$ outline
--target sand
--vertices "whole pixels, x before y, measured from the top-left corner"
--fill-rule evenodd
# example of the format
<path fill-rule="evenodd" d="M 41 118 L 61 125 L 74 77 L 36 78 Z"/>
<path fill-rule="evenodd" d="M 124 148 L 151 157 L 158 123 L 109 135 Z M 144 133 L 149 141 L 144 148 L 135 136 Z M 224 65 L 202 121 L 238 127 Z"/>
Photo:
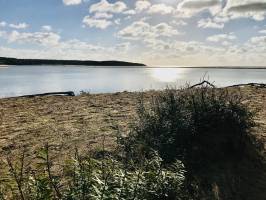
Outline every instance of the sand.
<path fill-rule="evenodd" d="M 0 150 L 4 150 L 8 148 L 15 149 L 24 146 L 35 150 L 42 146 L 47 142 L 59 148 L 67 149 L 76 145 L 81 148 L 85 148 L 89 145 L 97 143 L 104 134 L 109 144 L 113 141 L 118 129 L 122 132 L 126 134 L 134 118 L 137 102 L 140 93 L 136 93 L 122 92 L 123 93 L 105 94 L 89 94 L 73 97 L 57 96 L 53 96 L 29 98 L 14 98 L 0 99 L 0 111 L 1 115 L 0 136 Z M 246 87 L 242 87 L 241 90 L 246 99 L 246 103 L 253 109 L 259 110 L 257 114 L 256 119 L 260 126 L 253 134 L 264 144 L 264 149 L 266 149 L 266 88 Z M 152 92 L 148 92 L 144 94 L 147 99 L 151 96 Z"/>

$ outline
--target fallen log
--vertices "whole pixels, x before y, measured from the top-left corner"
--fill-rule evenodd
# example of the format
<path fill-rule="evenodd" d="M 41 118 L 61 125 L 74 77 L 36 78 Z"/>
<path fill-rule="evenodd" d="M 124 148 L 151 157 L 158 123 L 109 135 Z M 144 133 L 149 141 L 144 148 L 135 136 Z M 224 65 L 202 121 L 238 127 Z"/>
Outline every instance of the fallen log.
<path fill-rule="evenodd" d="M 75 93 L 72 91 L 69 91 L 65 92 L 56 92 L 44 93 L 38 94 L 28 95 L 18 96 L 15 98 L 20 97 L 32 98 L 34 97 L 49 96 L 75 96 Z"/>

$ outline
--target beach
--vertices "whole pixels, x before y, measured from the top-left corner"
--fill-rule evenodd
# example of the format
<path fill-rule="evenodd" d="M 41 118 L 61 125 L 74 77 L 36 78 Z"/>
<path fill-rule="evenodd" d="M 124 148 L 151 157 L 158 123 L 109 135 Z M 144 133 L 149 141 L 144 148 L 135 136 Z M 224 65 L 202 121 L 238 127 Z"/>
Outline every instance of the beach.
<path fill-rule="evenodd" d="M 148 101 L 152 95 L 159 91 L 149 91 L 144 93 L 138 92 L 127 92 L 99 94 L 85 94 L 73 97 L 65 96 L 49 96 L 29 98 L 6 98 L 0 99 L 0 111 L 2 114 L 2 119 L 0 139 L 0 150 L 12 144 L 16 148 L 22 143 L 27 146 L 34 147 L 40 146 L 45 142 L 53 143 L 56 145 L 65 144 L 69 146 L 74 145 L 84 146 L 91 142 L 97 142 L 97 138 L 104 134 L 111 138 L 114 136 L 114 133 L 117 128 L 126 133 L 130 125 L 134 120 L 138 99 L 142 96 Z M 247 86 L 245 87 L 238 87 L 230 88 L 230 90 L 239 89 L 246 100 L 245 101 L 252 109 L 259 110 L 256 117 L 257 121 L 262 127 L 260 132 L 254 133 L 258 139 L 266 140 L 266 88 L 259 88 Z"/>
<path fill-rule="evenodd" d="M 136 116 L 136 110 L 138 103 L 138 99 L 142 96 L 145 102 L 149 101 L 153 95 L 160 91 L 150 91 L 145 93 L 135 92 L 127 92 L 103 94 L 83 94 L 79 96 L 70 97 L 66 96 L 51 96 L 28 98 L 10 98 L 0 99 L 1 124 L 0 141 L 0 157 L 3 162 L 7 152 L 11 150 L 15 156 L 18 156 L 22 148 L 26 148 L 28 156 L 34 159 L 39 149 L 48 142 L 56 158 L 63 160 L 74 154 L 75 147 L 77 147 L 81 153 L 85 153 L 94 149 L 100 149 L 104 140 L 106 149 L 112 151 L 115 146 L 116 137 L 117 133 L 128 134 Z M 247 178 L 242 183 L 246 191 L 254 195 L 264 195 L 262 186 L 266 184 L 266 170 L 264 169 L 266 161 L 266 88 L 257 86 L 245 86 L 241 87 L 234 87 L 227 89 L 231 92 L 238 91 L 242 93 L 244 103 L 248 105 L 251 110 L 256 110 L 256 119 L 257 125 L 251 133 L 254 137 L 254 148 L 252 147 L 249 153 L 251 157 L 245 159 L 241 169 Z M 259 163 L 264 163 L 258 167 L 258 163 L 250 160 L 259 160 Z M 254 185 L 254 187 L 248 187 L 248 185 Z"/>
<path fill-rule="evenodd" d="M 138 100 L 142 95 L 148 101 L 155 92 L 155 90 L 143 93 L 139 92 L 128 92 L 101 94 L 85 94 L 78 96 L 71 97 L 61 96 L 50 96 L 30 98 L 8 98 L 0 99 L 0 111 L 2 114 L 2 118 L 0 138 L 0 149 L 5 149 L 11 146 L 13 150 L 23 145 L 35 150 L 43 145 L 47 142 L 58 147 L 62 146 L 67 149 L 76 145 L 82 148 L 86 148 L 90 144 L 96 145 L 101 139 L 104 134 L 107 139 L 107 143 L 111 145 L 117 130 L 126 134 L 129 130 L 130 124 L 134 122 Z M 246 100 L 245 101 L 251 108 L 258 111 L 256 119 L 260 126 L 259 131 L 253 133 L 258 139 L 263 141 L 266 146 L 266 88 L 247 87 L 240 87 L 230 88 L 230 90 L 238 88 Z"/>

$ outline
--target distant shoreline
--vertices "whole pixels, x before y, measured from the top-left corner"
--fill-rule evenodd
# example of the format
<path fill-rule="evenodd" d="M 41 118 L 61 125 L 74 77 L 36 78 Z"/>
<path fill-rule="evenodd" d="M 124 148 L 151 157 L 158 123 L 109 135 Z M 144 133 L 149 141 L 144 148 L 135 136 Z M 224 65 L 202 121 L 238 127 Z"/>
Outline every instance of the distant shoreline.
<path fill-rule="evenodd" d="M 143 67 L 147 65 L 141 63 L 137 63 L 121 61 L 110 60 L 108 61 L 102 61 L 82 60 L 64 60 L 36 59 L 20 59 L 14 58 L 0 57 L 0 65 L 64 65 L 83 66 L 136 66 Z"/>
<path fill-rule="evenodd" d="M 162 67 L 158 66 L 154 67 L 144 66 L 145 67 L 135 66 L 110 66 L 110 68 L 124 68 L 122 67 L 130 68 L 134 68 L 151 69 L 158 68 L 165 69 L 163 68 L 168 69 L 244 69 L 242 70 L 249 69 L 266 69 L 266 65 L 265 67 L 229 67 L 231 66 L 225 67 L 203 67 L 205 66 L 199 67 L 169 67 L 166 66 Z M 91 68 L 106 68 L 106 66 L 88 66 Z"/>
<path fill-rule="evenodd" d="M 178 67 L 173 66 L 167 67 L 161 67 L 157 66 L 159 67 L 144 67 L 147 68 L 171 68 L 176 69 L 174 68 L 189 69 L 266 69 L 266 66 L 258 67 L 252 67 L 250 66 L 242 67 L 238 66 L 240 67 L 234 66 L 206 66 L 190 67 L 180 67 L 176 66 Z"/>
<path fill-rule="evenodd" d="M 131 65 L 133 66 L 127 65 L 116 66 L 108 65 L 100 65 L 96 66 L 90 65 L 71 65 L 55 64 L 57 65 L 49 64 L 38 64 L 34 65 L 30 64 L 32 65 L 0 65 L 0 67 L 19 66 L 47 66 L 45 65 L 54 66 L 66 66 L 71 67 L 71 66 L 75 67 L 76 66 L 81 66 L 79 67 L 85 66 L 89 68 L 127 68 L 131 68 L 150 69 L 159 69 L 157 68 L 164 69 L 218 69 L 216 70 L 222 69 L 226 70 L 227 69 L 236 69 L 240 70 L 253 69 L 262 70 L 266 70 L 266 66 L 264 67 L 232 67 L 228 66 L 224 67 L 215 67 L 217 66 L 209 67 L 200 66 L 202 67 L 181 67 L 167 66 L 159 67 L 161 66 L 150 67 L 145 65 L 143 66 Z"/>
<path fill-rule="evenodd" d="M 107 61 L 103 61 L 81 60 L 61 60 L 39 59 L 21 59 L 4 57 L 0 57 L 0 67 L 17 66 L 24 66 L 28 65 L 33 66 L 47 65 L 56 66 L 86 66 L 92 68 L 108 68 L 106 67 L 115 68 L 143 68 L 150 69 L 155 68 L 176 69 L 240 69 L 238 70 L 253 69 L 262 70 L 266 69 L 266 66 L 148 66 L 144 64 L 140 63 L 129 62 L 123 61 L 117 61 L 113 60 Z"/>

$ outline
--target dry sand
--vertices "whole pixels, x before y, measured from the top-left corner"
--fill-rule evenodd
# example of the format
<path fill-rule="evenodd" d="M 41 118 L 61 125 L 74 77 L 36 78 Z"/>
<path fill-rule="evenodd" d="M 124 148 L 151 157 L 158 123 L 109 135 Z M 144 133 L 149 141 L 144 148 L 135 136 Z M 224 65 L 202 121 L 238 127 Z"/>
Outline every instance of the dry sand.
<path fill-rule="evenodd" d="M 58 96 L 53 96 L 29 98 L 9 98 L 0 100 L 0 109 L 2 121 L 0 136 L 0 150 L 4 150 L 8 148 L 15 149 L 25 146 L 30 149 L 37 150 L 47 142 L 54 147 L 64 151 L 72 149 L 76 146 L 82 149 L 101 141 L 105 134 L 108 145 L 112 145 L 113 137 L 118 128 L 122 131 L 127 131 L 129 123 L 134 115 L 137 99 L 137 95 L 133 93 L 117 93 L 113 94 L 83 95 L 74 97 Z"/>
<path fill-rule="evenodd" d="M 0 125 L 0 151 L 8 148 L 15 149 L 24 146 L 36 150 L 42 146 L 47 142 L 59 149 L 63 148 L 63 150 L 72 149 L 75 145 L 81 148 L 85 148 L 99 142 L 104 134 L 106 136 L 107 144 L 111 145 L 118 128 L 124 133 L 128 131 L 129 126 L 133 121 L 138 98 L 142 93 L 137 93 L 121 92 L 123 93 L 105 94 L 88 94 L 74 97 L 58 96 L 52 96 L 29 98 L 14 98 L 0 99 L 0 111 L 1 115 L 0 122 L 3 121 Z M 259 110 L 256 119 L 260 126 L 253 132 L 257 139 L 263 142 L 265 151 L 266 147 L 266 88 L 259 88 L 247 86 L 240 88 L 246 99 L 246 103 L 253 109 Z M 148 92 L 144 94 L 144 98 L 149 98 L 153 92 Z"/>

